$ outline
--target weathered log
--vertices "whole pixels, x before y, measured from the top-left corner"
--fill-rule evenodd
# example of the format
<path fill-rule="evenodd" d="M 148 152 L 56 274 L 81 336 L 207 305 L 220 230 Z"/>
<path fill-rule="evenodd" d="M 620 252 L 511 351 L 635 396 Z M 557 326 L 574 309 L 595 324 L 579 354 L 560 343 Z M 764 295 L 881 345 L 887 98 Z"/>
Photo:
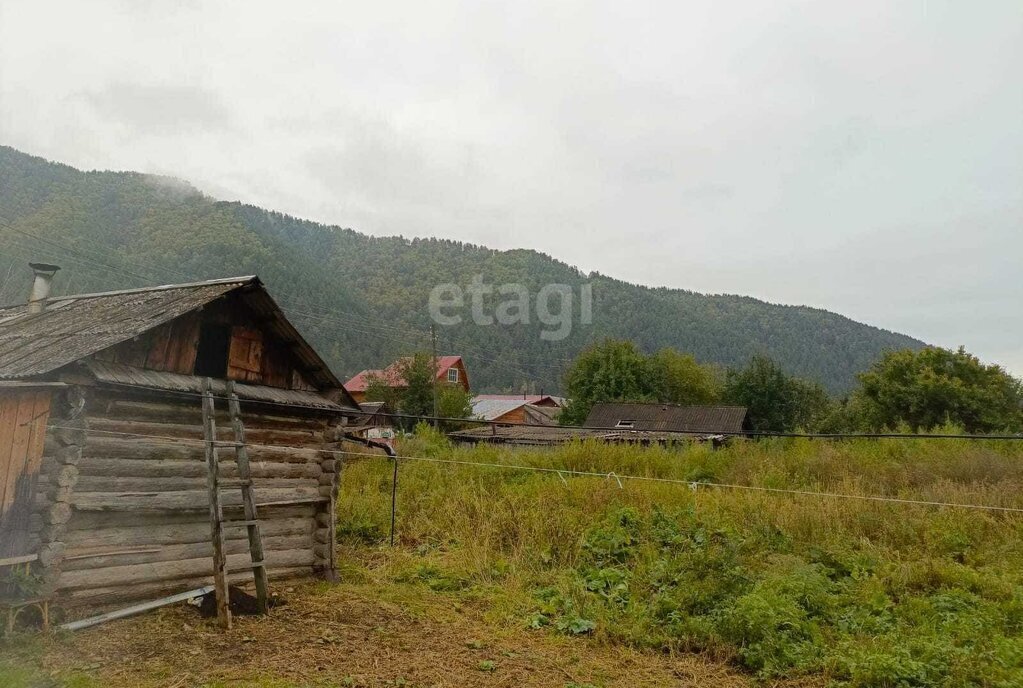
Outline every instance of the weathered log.
<path fill-rule="evenodd" d="M 330 542 L 330 532 L 329 528 L 319 528 L 315 530 L 313 535 L 314 539 L 317 543 L 325 544 Z"/>
<path fill-rule="evenodd" d="M 75 445 L 63 446 L 53 441 L 48 441 L 44 448 L 42 465 L 45 467 L 51 465 L 55 466 L 64 465 L 77 465 L 81 459 L 82 453 L 82 449 L 81 445 Z"/>
<path fill-rule="evenodd" d="M 46 496 L 50 501 L 52 503 L 64 502 L 66 503 L 70 502 L 74 493 L 74 488 L 69 486 L 55 486 L 46 488 Z"/>
<path fill-rule="evenodd" d="M 171 460 L 204 462 L 204 445 L 201 437 L 192 439 L 157 439 L 95 434 L 90 435 L 83 455 L 88 458 L 146 460 Z M 249 445 L 250 461 L 320 464 L 322 460 L 316 448 L 264 447 Z M 228 447 L 221 462 L 234 461 L 233 451 Z"/>
<path fill-rule="evenodd" d="M 152 460 L 97 458 L 90 457 L 79 466 L 81 475 L 123 477 L 205 477 L 207 468 L 203 462 L 189 460 Z M 316 479 L 324 472 L 317 463 L 303 463 L 250 461 L 251 473 L 254 478 L 303 478 Z M 237 465 L 232 456 L 221 457 L 220 466 L 221 477 L 237 478 Z"/>
<path fill-rule="evenodd" d="M 114 398 L 103 404 L 101 400 L 90 411 L 90 416 L 144 422 L 151 421 L 162 422 L 171 417 L 179 423 L 201 424 L 202 420 L 201 408 L 199 404 L 149 401 L 139 401 Z M 283 415 L 241 400 L 243 422 L 249 427 L 280 429 L 316 429 L 321 431 L 327 427 L 329 421 L 322 417 L 299 415 L 300 411 L 294 415 Z M 225 410 L 219 410 L 214 417 L 218 425 L 230 423 L 230 416 Z"/>
<path fill-rule="evenodd" d="M 199 490 L 206 486 L 206 478 L 194 477 L 119 477 L 86 475 L 78 479 L 77 491 L 84 492 L 171 492 Z M 258 477 L 253 480 L 256 490 L 296 488 L 316 488 L 320 484 L 317 478 L 270 478 Z M 223 488 L 222 494 L 229 494 L 230 490 Z M 221 476 L 222 479 L 230 476 Z"/>
<path fill-rule="evenodd" d="M 174 510 L 208 510 L 209 500 L 208 492 L 196 490 L 182 491 L 108 492 L 75 492 L 71 502 L 77 510 L 88 511 L 151 511 Z M 271 488 L 254 490 L 257 505 L 308 502 L 323 498 L 319 491 L 325 488 L 297 487 L 299 488 Z M 223 505 L 227 508 L 241 506 L 241 491 L 228 490 L 223 493 Z"/>
<path fill-rule="evenodd" d="M 114 585 L 61 591 L 60 600 L 65 606 L 120 604 L 137 600 L 153 599 L 162 595 L 199 587 L 212 581 L 212 575 L 208 575 L 184 579 L 179 579 L 127 586 Z M 308 579 L 314 574 L 311 566 L 275 568 L 268 570 L 268 576 L 271 580 L 282 581 Z M 228 575 L 228 581 L 234 584 L 244 584 L 253 578 L 250 570 Z"/>
<path fill-rule="evenodd" d="M 334 515 L 330 513 L 322 512 L 316 514 L 316 520 L 317 524 L 323 527 L 329 527 L 334 519 Z"/>
<path fill-rule="evenodd" d="M 70 530 L 65 536 L 69 557 L 91 552 L 121 547 L 184 544 L 210 541 L 210 527 L 207 519 L 186 523 L 139 526 L 108 527 L 94 530 Z M 314 519 L 307 517 L 265 518 L 260 520 L 260 530 L 263 538 L 291 535 L 308 535 L 316 529 Z M 244 538 L 247 533 L 245 526 L 226 521 L 224 525 L 226 538 Z"/>
<path fill-rule="evenodd" d="M 59 446 L 81 445 L 85 443 L 87 423 L 84 418 L 56 420 L 51 425 L 48 434 L 52 435 L 53 439 Z"/>
<path fill-rule="evenodd" d="M 89 437 L 104 435 L 111 436 L 119 436 L 110 433 L 122 433 L 137 437 L 144 436 L 149 439 L 167 437 L 181 439 L 192 439 L 203 440 L 202 426 L 178 423 L 175 418 L 169 418 L 167 422 L 134 422 L 129 420 L 106 418 L 91 416 L 89 420 Z M 277 445 L 290 447 L 322 445 L 322 433 L 315 430 L 286 430 L 254 428 L 247 431 L 247 441 L 251 444 Z M 230 427 L 217 427 L 217 439 L 221 441 L 234 440 Z"/>
<path fill-rule="evenodd" d="M 45 544 L 38 550 L 39 563 L 42 568 L 49 568 L 59 564 L 63 557 L 66 549 L 65 544 L 61 542 L 53 542 Z"/>
<path fill-rule="evenodd" d="M 162 562 L 155 564 L 138 564 L 62 572 L 58 585 L 61 590 L 118 585 L 132 585 L 163 580 L 177 580 L 207 575 L 212 576 L 212 558 L 204 556 L 190 559 Z M 266 554 L 267 567 L 286 568 L 300 566 L 312 566 L 318 559 L 309 547 L 285 551 L 273 551 Z M 227 564 L 230 572 L 237 573 L 252 565 L 248 551 L 227 556 Z"/>
<path fill-rule="evenodd" d="M 70 531 L 93 531 L 97 532 L 110 528 L 139 527 L 154 527 L 166 525 L 185 525 L 198 523 L 205 524 L 207 539 L 209 535 L 209 520 L 207 514 L 188 511 L 129 512 L 125 511 L 77 511 L 68 526 Z M 313 523 L 317 508 L 316 504 L 295 505 L 266 507 L 260 510 L 261 521 L 292 518 L 304 518 Z M 232 512 L 229 518 L 238 518 Z"/>
<path fill-rule="evenodd" d="M 62 487 L 74 487 L 79 477 L 79 471 L 74 465 L 64 465 L 58 470 L 54 472 L 50 478 L 55 485 Z"/>
<path fill-rule="evenodd" d="M 213 552 L 212 543 L 208 541 L 163 546 L 142 551 L 137 548 L 113 548 L 95 551 L 91 553 L 64 554 L 63 571 L 77 571 L 146 564 L 160 564 L 206 557 L 211 559 Z M 283 536 L 263 538 L 264 556 L 271 552 L 285 552 L 304 549 L 313 550 L 315 544 L 309 534 Z M 249 546 L 247 535 L 243 533 L 238 537 L 225 540 L 224 549 L 227 554 L 248 554 Z"/>
<path fill-rule="evenodd" d="M 43 518 L 47 524 L 63 524 L 68 522 L 71 518 L 72 511 L 70 503 L 65 502 L 61 502 L 50 505 L 45 512 Z"/>

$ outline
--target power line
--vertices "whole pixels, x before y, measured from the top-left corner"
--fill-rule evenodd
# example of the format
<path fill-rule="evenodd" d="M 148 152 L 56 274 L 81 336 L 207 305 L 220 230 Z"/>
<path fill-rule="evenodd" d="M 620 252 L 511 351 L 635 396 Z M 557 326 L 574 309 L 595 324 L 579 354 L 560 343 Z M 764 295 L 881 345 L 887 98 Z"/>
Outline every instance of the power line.
<path fill-rule="evenodd" d="M 678 435 L 683 437 L 702 436 L 826 439 L 854 439 L 959 440 L 1022 441 L 1023 434 L 997 435 L 954 434 L 947 433 L 927 434 L 899 433 L 810 433 L 788 432 L 703 430 L 697 429 L 677 430 L 640 431 L 598 426 L 564 426 L 522 422 L 511 424 L 477 418 L 462 418 L 388 412 L 373 412 L 341 407 L 336 408 L 258 399 L 243 399 L 241 403 L 268 405 L 281 408 L 304 409 L 322 412 L 331 412 L 342 415 L 377 416 L 403 420 L 413 420 L 431 423 L 436 422 L 463 423 L 490 426 L 508 426 L 518 428 L 527 428 L 599 431 L 627 436 L 631 433 L 654 432 L 658 434 Z M 137 390 L 144 390 L 192 398 L 203 398 L 200 393 L 104 381 L 105 385 Z M 228 400 L 228 397 L 214 396 L 217 400 Z"/>
<path fill-rule="evenodd" d="M 400 336 L 391 332 L 403 334 L 409 332 L 425 339 L 430 335 L 410 327 L 389 326 L 374 322 L 360 315 L 346 313 L 340 318 L 333 313 L 302 302 L 301 308 L 286 304 L 290 301 L 295 304 L 300 302 L 301 297 L 271 287 L 271 292 L 281 297 L 288 312 L 309 319 L 332 323 L 356 332 L 406 346 L 420 347 L 424 344 L 418 340 Z M 139 280 L 140 287 L 149 284 L 154 278 L 158 282 L 163 282 L 165 269 L 149 265 L 152 277 L 147 277 L 96 259 L 90 259 L 88 252 L 73 248 L 51 239 L 45 238 L 17 228 L 7 224 L 6 228 L 21 235 L 57 248 L 67 253 L 71 262 L 93 269 L 99 268 L 101 272 Z M 528 368 L 558 376 L 563 370 L 563 366 L 539 363 L 528 363 L 514 364 L 503 359 L 474 355 L 475 359 L 490 363 L 527 378 L 534 377 L 535 373 L 529 373 Z M 15 242 L 16 247 L 31 260 L 30 247 Z M 188 275 L 175 271 L 170 271 L 178 275 L 177 279 L 193 279 Z M 475 352 L 478 347 L 470 347 L 468 351 Z"/>
<path fill-rule="evenodd" d="M 701 488 L 707 488 L 834 499 L 843 499 L 918 506 L 977 510 L 1010 513 L 1023 513 L 1023 508 L 1017 507 L 936 501 L 873 495 L 860 495 L 723 483 L 719 483 L 626 474 L 546 467 L 437 458 L 396 454 L 393 458 L 404 461 L 416 461 L 442 464 L 529 471 L 576 477 L 596 477 L 616 481 L 620 488 L 623 481 L 637 481 L 679 485 L 697 491 Z M 178 443 L 182 442 L 206 446 L 209 442 L 224 447 L 235 447 L 235 441 L 178 437 L 110 430 L 89 429 L 90 433 L 127 437 L 163 440 Z M 333 455 L 383 458 L 380 454 L 316 448 L 317 452 Z M 290 445 L 274 445 L 249 442 L 247 446 L 271 449 L 305 449 L 309 448 Z M 49 429 L 78 430 L 82 428 L 49 424 Z"/>

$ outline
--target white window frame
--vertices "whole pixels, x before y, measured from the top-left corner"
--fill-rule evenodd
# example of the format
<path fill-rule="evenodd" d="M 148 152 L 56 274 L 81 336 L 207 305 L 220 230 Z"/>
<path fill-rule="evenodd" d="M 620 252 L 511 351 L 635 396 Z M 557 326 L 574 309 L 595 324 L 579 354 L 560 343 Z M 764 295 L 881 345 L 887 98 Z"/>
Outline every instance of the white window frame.
<path fill-rule="evenodd" d="M 459 383 L 460 378 L 458 369 L 453 367 L 448 369 L 446 374 L 447 382 L 454 384 Z"/>
<path fill-rule="evenodd" d="M 635 425 L 635 420 L 627 419 L 621 419 L 623 420 L 618 420 L 615 427 L 619 429 L 634 429 Z"/>

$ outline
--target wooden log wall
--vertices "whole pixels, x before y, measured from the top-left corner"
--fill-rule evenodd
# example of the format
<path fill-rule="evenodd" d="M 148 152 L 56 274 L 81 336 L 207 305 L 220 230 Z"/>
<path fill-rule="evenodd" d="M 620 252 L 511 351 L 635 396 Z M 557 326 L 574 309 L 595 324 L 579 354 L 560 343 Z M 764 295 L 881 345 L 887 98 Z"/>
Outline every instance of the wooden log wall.
<path fill-rule="evenodd" d="M 48 518 L 64 521 L 61 529 L 51 540 L 60 544 L 60 561 L 53 589 L 67 606 L 130 601 L 194 587 L 212 579 L 212 557 L 200 400 L 141 390 L 107 391 L 91 387 L 86 393 L 80 421 L 86 428 L 71 452 L 73 464 L 50 461 L 40 479 L 43 493 L 65 495 L 64 510 Z M 246 403 L 241 403 L 269 577 L 318 574 L 331 578 L 335 576 L 333 514 L 337 488 L 337 456 L 325 453 L 328 432 L 338 421 L 326 414 Z M 247 535 L 244 526 L 226 527 L 228 564 L 233 580 L 251 579 Z M 242 519 L 241 491 L 237 488 L 222 489 L 226 519 Z M 218 439 L 233 441 L 225 400 L 216 400 Z M 234 450 L 224 445 L 219 451 L 222 479 L 237 477 Z M 67 438 L 54 433 L 47 440 L 46 455 L 67 456 Z M 68 490 L 61 485 L 70 481 L 67 466 L 73 466 L 73 484 Z"/>

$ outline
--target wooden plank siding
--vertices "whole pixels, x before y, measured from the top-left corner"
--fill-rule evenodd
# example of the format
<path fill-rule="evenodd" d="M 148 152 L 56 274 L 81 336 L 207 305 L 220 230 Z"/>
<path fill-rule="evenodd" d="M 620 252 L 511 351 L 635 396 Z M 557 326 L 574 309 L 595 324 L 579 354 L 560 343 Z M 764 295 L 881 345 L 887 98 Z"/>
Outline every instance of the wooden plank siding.
<path fill-rule="evenodd" d="M 232 329 L 229 352 L 228 367 L 228 378 L 237 381 L 257 383 L 263 383 L 264 379 L 263 366 L 263 333 L 258 329 L 242 325 L 235 325 Z"/>
<path fill-rule="evenodd" d="M 190 375 L 194 372 L 200 336 L 204 324 L 228 325 L 231 329 L 227 368 L 227 377 L 238 382 L 263 385 L 277 388 L 316 391 L 316 387 L 307 381 L 287 343 L 279 341 L 258 326 L 259 319 L 236 303 L 229 309 L 226 304 L 215 304 L 202 311 L 187 314 L 136 337 L 94 354 L 92 358 L 98 361 L 126 365 L 141 369 Z"/>
<path fill-rule="evenodd" d="M 28 530 L 39 474 L 51 401 L 51 391 L 43 389 L 27 390 L 0 390 L 0 558 L 28 555 Z"/>

